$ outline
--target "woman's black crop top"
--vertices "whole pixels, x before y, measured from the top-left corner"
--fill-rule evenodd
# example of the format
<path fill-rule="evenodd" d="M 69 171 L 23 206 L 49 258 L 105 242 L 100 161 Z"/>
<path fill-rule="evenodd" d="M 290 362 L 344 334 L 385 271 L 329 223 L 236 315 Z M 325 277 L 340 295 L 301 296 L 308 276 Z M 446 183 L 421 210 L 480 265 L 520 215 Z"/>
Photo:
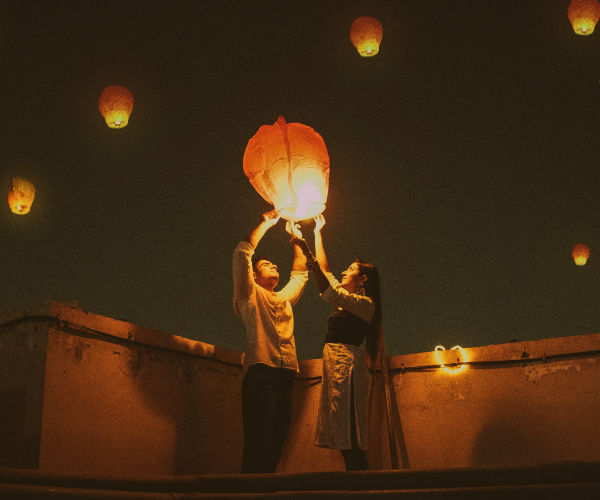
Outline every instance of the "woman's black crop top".
<path fill-rule="evenodd" d="M 344 310 L 336 310 L 330 315 L 328 323 L 328 330 L 325 343 L 339 343 L 355 345 L 361 345 L 370 328 L 369 324 L 356 316 Z"/>

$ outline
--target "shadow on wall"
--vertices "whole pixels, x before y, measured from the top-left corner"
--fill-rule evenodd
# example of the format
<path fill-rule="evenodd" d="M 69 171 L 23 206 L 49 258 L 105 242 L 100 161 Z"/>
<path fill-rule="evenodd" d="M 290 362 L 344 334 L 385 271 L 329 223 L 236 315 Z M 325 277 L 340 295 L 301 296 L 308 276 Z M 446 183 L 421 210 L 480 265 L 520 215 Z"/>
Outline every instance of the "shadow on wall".
<path fill-rule="evenodd" d="M 27 404 L 27 400 L 25 390 L 21 391 L 12 390 L 14 391 L 0 391 L 0 466 L 7 467 L 30 468 L 36 468 L 39 454 L 39 432 L 37 435 L 37 440 L 31 445 L 25 437 L 25 427 Z"/>
<path fill-rule="evenodd" d="M 393 382 L 393 378 L 391 378 L 393 390 L 390 391 L 391 405 L 390 409 L 391 413 L 389 417 L 392 421 L 393 432 L 395 432 L 395 441 L 398 466 L 401 469 L 410 469 L 410 462 L 404 432 L 404 428 L 401 415 L 400 414 L 396 392 L 397 388 Z M 383 384 L 383 379 L 381 383 Z"/>
<path fill-rule="evenodd" d="M 242 371 L 240 366 L 232 366 L 209 359 L 166 351 L 133 344 L 129 349 L 123 351 L 121 365 L 123 374 L 135 380 L 135 386 L 146 405 L 172 425 L 174 435 L 164 443 L 154 443 L 159 450 L 163 444 L 166 454 L 173 453 L 173 473 L 177 474 L 238 472 L 241 465 L 241 403 L 240 398 Z M 154 440 L 162 440 L 165 436 L 148 436 Z"/>
<path fill-rule="evenodd" d="M 540 463 L 540 457 L 546 456 L 549 447 L 548 442 L 554 438 L 548 435 L 544 431 L 547 427 L 543 417 L 529 413 L 518 413 L 518 408 L 506 407 L 491 416 L 489 420 L 485 421 L 474 442 L 471 463 L 484 466 L 534 465 Z"/>

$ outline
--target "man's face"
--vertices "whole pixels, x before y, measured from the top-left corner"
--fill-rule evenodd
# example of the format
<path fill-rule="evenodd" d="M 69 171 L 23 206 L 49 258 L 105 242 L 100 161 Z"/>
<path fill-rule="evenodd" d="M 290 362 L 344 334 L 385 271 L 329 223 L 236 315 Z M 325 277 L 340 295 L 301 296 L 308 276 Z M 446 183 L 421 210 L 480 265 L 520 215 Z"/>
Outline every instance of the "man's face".
<path fill-rule="evenodd" d="M 255 282 L 259 285 L 271 290 L 277 286 L 279 278 L 278 270 L 276 265 L 271 262 L 267 260 L 262 259 L 257 262 L 255 267 L 254 276 Z"/>

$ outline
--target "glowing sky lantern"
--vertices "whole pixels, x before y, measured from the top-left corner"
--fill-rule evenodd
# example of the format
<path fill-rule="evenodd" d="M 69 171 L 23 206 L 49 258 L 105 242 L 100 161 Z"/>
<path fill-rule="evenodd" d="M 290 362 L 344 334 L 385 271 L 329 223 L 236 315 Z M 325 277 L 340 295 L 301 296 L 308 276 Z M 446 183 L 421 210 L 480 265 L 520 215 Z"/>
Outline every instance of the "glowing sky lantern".
<path fill-rule="evenodd" d="M 576 34 L 583 35 L 583 36 L 590 35 L 594 32 L 594 28 L 600 17 L 600 5 L 597 0 L 572 0 L 569 5 L 567 13 L 569 19 Z"/>
<path fill-rule="evenodd" d="M 24 215 L 30 212 L 31 206 L 34 200 L 35 194 L 35 188 L 33 184 L 27 180 L 19 177 L 13 177 L 8 193 L 8 203 L 11 210 L 14 214 L 20 215 Z"/>
<path fill-rule="evenodd" d="M 379 51 L 379 46 L 381 42 L 383 33 L 383 28 L 381 24 L 377 19 L 370 17 L 359 17 L 354 20 L 350 29 L 350 40 L 362 57 L 371 57 L 377 55 Z"/>
<path fill-rule="evenodd" d="M 467 367 L 466 362 L 468 361 L 466 353 L 462 347 L 458 345 L 451 348 L 451 351 L 456 351 L 460 352 L 460 358 L 457 358 L 457 366 L 453 367 L 449 367 L 444 365 L 442 358 L 441 352 L 446 350 L 444 346 L 439 345 L 435 347 L 435 353 L 436 359 L 442 370 L 447 373 L 454 375 L 463 372 Z"/>
<path fill-rule="evenodd" d="M 580 243 L 574 246 L 572 252 L 572 256 L 574 261 L 577 266 L 585 266 L 590 254 L 590 250 L 588 246 L 584 244 Z"/>
<path fill-rule="evenodd" d="M 287 123 L 282 116 L 272 125 L 263 125 L 248 142 L 243 159 L 243 169 L 250 182 L 261 196 L 278 210 L 283 218 L 290 220 L 302 220 L 317 216 L 325 210 L 329 183 L 329 157 L 326 146 L 321 136 L 310 127 L 299 123 Z"/>
<path fill-rule="evenodd" d="M 108 86 L 102 92 L 99 98 L 98 106 L 101 113 L 105 120 L 108 127 L 113 129 L 124 128 L 127 124 L 133 108 L 134 99 L 132 94 L 127 88 L 120 86 Z"/>

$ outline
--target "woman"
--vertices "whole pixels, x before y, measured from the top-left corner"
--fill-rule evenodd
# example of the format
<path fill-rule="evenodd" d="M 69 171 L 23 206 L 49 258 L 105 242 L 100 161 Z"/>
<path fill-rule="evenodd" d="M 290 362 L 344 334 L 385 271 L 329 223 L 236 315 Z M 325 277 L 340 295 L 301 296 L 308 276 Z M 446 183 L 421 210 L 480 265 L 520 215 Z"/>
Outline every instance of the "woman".
<path fill-rule="evenodd" d="M 381 329 L 381 303 L 378 270 L 371 264 L 356 259 L 342 274 L 342 279 L 339 283 L 330 271 L 323 244 L 322 231 L 326 219 L 321 215 L 315 218 L 315 244 L 316 260 L 303 238 L 295 238 L 291 241 L 300 247 L 307 256 L 309 269 L 316 282 L 322 297 L 334 307 L 329 319 L 328 329 L 323 352 L 323 372 L 321 400 L 317 425 L 316 446 L 341 450 L 347 470 L 367 470 L 368 466 L 365 451 L 368 446 L 368 423 L 369 377 L 366 364 L 365 344 L 373 366 L 377 352 L 377 344 Z"/>

